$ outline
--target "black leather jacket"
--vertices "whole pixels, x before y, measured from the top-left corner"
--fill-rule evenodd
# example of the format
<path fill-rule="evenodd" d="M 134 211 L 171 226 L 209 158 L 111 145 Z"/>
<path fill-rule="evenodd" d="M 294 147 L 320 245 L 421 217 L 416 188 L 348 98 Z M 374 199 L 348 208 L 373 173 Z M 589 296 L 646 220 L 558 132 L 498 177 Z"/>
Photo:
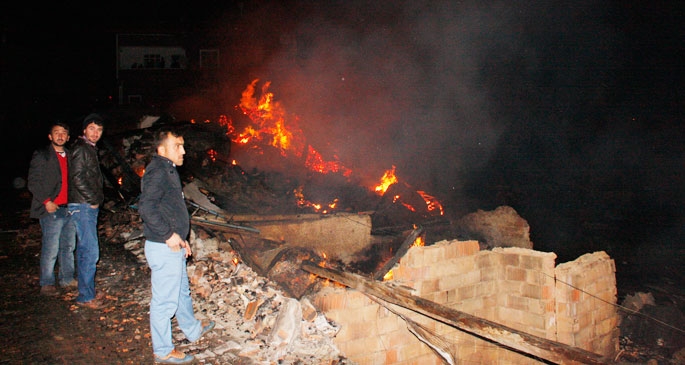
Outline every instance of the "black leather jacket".
<path fill-rule="evenodd" d="M 32 197 L 30 215 L 31 218 L 40 218 L 48 214 L 44 204 L 46 200 L 54 200 L 58 195 L 61 189 L 62 182 L 60 165 L 54 149 L 51 144 L 44 148 L 34 151 L 31 161 L 28 174 L 28 190 L 32 193 Z"/>
<path fill-rule="evenodd" d="M 190 223 L 188 209 L 185 202 L 181 181 L 175 166 L 170 160 L 155 154 L 147 166 L 142 180 L 140 200 L 138 204 L 139 212 L 144 224 L 144 234 L 147 240 L 156 242 L 163 243 L 175 232 L 184 240 L 188 237 Z"/>
<path fill-rule="evenodd" d="M 100 168 L 97 148 L 86 141 L 83 137 L 79 137 L 71 148 L 70 155 L 68 197 L 70 203 L 77 203 L 95 205 L 99 205 L 104 201 L 103 182 L 103 176 Z"/>

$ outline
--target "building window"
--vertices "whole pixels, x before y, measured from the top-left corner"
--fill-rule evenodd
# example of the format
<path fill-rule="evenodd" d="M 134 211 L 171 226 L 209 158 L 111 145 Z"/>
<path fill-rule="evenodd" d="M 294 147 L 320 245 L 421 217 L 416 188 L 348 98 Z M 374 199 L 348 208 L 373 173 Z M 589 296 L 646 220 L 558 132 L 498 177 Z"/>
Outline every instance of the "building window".
<path fill-rule="evenodd" d="M 163 57 L 159 54 L 145 54 L 144 57 L 144 68 L 165 68 L 165 61 Z"/>
<path fill-rule="evenodd" d="M 218 69 L 219 65 L 219 51 L 214 49 L 210 50 L 200 50 L 200 69 Z"/>
<path fill-rule="evenodd" d="M 131 104 L 138 104 L 138 105 L 142 104 L 142 95 L 128 95 L 128 103 Z"/>

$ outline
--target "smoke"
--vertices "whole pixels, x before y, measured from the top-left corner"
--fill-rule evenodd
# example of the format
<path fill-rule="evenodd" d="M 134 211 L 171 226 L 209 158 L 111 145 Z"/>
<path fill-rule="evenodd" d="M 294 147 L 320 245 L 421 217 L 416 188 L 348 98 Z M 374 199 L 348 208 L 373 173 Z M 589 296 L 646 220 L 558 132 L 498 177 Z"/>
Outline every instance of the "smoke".
<path fill-rule="evenodd" d="M 304 5 L 280 8 L 260 8 L 240 27 L 251 30 L 250 37 L 276 34 L 278 46 L 264 58 L 256 74 L 262 80 L 272 81 L 272 90 L 289 112 L 296 114 L 310 144 L 324 153 L 334 154 L 355 171 L 375 180 L 393 165 L 397 166 L 398 174 L 411 183 L 441 190 L 442 196 L 461 189 L 469 174 L 483 168 L 491 159 L 504 133 L 521 124 L 557 124 L 557 120 L 532 120 L 531 110 L 572 111 L 580 96 L 548 93 L 561 85 L 576 85 L 581 82 L 602 83 L 600 75 L 588 75 L 594 64 L 611 56 L 609 31 L 601 27 L 601 8 L 589 2 L 550 5 L 546 2 L 512 5 L 501 2 L 406 1 L 396 2 L 335 1 L 320 5 Z M 283 26 L 283 18 L 289 18 L 288 26 Z"/>
<path fill-rule="evenodd" d="M 638 160 L 637 164 L 620 164 L 611 156 L 629 151 L 649 152 L 649 144 L 665 142 L 645 141 L 651 116 L 634 123 L 635 112 L 654 102 L 647 90 L 655 90 L 665 105 L 682 105 L 668 71 L 682 54 L 663 51 L 676 48 L 678 40 L 650 24 L 645 31 L 644 18 L 667 12 L 656 8 L 636 9 L 635 5 L 588 0 L 571 2 L 425 1 L 386 1 L 266 2 L 244 10 L 243 18 L 223 30 L 235 51 L 236 67 L 246 78 L 237 83 L 244 86 L 254 78 L 272 82 L 271 90 L 288 112 L 298 116 L 298 123 L 312 146 L 328 158 L 335 155 L 358 176 L 373 182 L 394 165 L 399 179 L 431 193 L 445 203 L 447 209 L 461 213 L 509 204 L 531 223 L 533 240 L 551 242 L 549 249 L 561 242 L 587 240 L 588 227 L 615 227 L 638 221 L 639 213 L 630 207 L 637 202 L 669 199 L 644 195 L 637 185 L 650 178 L 631 179 L 630 170 L 648 171 L 662 156 Z M 666 139 L 684 132 L 673 127 L 650 135 Z M 672 165 L 682 162 L 682 150 L 672 143 L 668 150 L 676 152 Z M 682 188 L 669 188 L 669 197 L 682 197 Z M 650 69 L 663 71 L 656 80 Z M 588 246 L 601 246 L 601 236 Z"/>

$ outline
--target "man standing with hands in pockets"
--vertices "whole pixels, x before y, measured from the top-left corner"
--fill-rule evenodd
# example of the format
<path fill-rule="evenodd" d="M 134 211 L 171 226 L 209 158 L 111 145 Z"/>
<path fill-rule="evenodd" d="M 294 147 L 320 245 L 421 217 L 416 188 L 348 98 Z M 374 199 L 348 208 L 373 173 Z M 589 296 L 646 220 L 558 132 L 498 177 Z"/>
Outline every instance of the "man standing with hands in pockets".
<path fill-rule="evenodd" d="M 74 228 L 67 210 L 68 174 L 68 152 L 65 145 L 69 139 L 69 128 L 67 124 L 60 122 L 55 122 L 51 126 L 48 136 L 51 143 L 45 148 L 36 150 L 31 159 L 28 177 L 28 188 L 32 195 L 30 217 L 39 219 L 42 232 L 42 238 L 40 258 L 40 276 L 41 294 L 51 296 L 58 295 L 54 274 L 55 264 L 59 262 L 59 272 L 58 279 L 61 287 L 75 287 L 74 273 L 75 269 L 74 260 L 74 251 L 76 240 Z"/>
<path fill-rule="evenodd" d="M 150 306 L 150 321 L 153 352 L 156 363 L 179 364 L 191 363 L 195 358 L 191 355 L 182 353 L 175 348 L 172 341 L 171 319 L 175 316 L 179 326 L 189 341 L 194 342 L 213 329 L 216 324 L 212 321 L 195 319 L 185 260 L 193 253 L 187 239 L 189 233 L 190 225 L 188 210 L 185 203 L 182 185 L 176 167 L 182 165 L 185 152 L 183 136 L 171 129 L 165 127 L 155 132 L 154 145 L 156 152 L 148 166 L 142 179 L 139 211 L 144 224 L 145 246 L 145 255 L 151 271 L 151 282 L 152 296 Z"/>
<path fill-rule="evenodd" d="M 78 240 L 77 249 L 78 294 L 76 301 L 78 305 L 92 309 L 98 309 L 103 306 L 104 293 L 96 293 L 95 286 L 96 265 L 99 259 L 99 247 L 97 225 L 100 204 L 104 201 L 103 176 L 100 168 L 97 143 L 103 135 L 104 121 L 99 114 L 89 114 L 83 121 L 83 133 L 75 142 L 70 151 L 69 186 L 69 201 L 68 208 L 75 226 Z"/>

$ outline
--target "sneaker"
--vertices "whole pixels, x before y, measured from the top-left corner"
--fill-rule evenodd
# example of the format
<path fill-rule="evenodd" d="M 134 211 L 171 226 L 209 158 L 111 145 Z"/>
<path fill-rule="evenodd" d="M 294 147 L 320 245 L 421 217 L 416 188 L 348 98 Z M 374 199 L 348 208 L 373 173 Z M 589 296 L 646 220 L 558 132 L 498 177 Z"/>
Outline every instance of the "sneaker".
<path fill-rule="evenodd" d="M 201 338 L 207 333 L 213 330 L 215 326 L 215 322 L 210 320 L 205 319 L 201 321 L 202 327 L 202 331 L 197 341 Z"/>
<path fill-rule="evenodd" d="M 169 364 L 188 364 L 194 361 L 194 356 L 187 354 L 181 352 L 174 348 L 169 354 L 164 357 L 159 357 L 158 355 L 154 355 L 154 359 L 156 363 Z"/>
<path fill-rule="evenodd" d="M 40 293 L 41 295 L 50 296 L 55 296 L 59 295 L 59 293 L 56 288 L 55 285 L 45 285 L 41 287 Z"/>
<path fill-rule="evenodd" d="M 100 299 L 96 298 L 86 302 L 76 302 L 76 304 L 80 306 L 85 308 L 94 309 L 94 310 L 103 308 L 106 304 Z"/>

